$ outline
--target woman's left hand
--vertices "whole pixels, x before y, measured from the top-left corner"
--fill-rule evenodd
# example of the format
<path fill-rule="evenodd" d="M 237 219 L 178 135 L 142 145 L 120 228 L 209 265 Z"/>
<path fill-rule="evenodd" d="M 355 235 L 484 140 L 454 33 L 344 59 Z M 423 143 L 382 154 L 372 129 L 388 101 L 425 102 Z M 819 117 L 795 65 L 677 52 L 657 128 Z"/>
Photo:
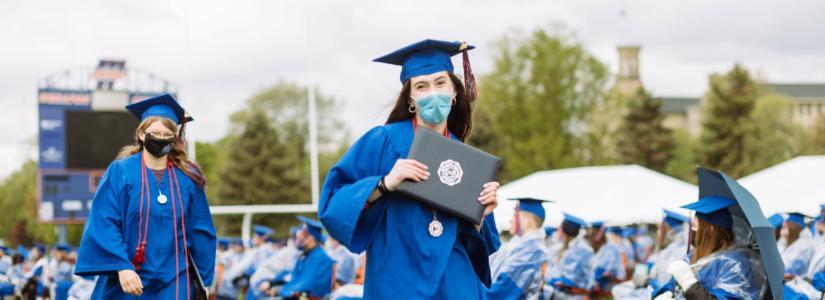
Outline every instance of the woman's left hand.
<path fill-rule="evenodd" d="M 495 182 L 489 182 L 483 185 L 483 189 L 478 200 L 481 204 L 485 207 L 483 215 L 485 217 L 492 213 L 498 204 L 497 191 L 501 183 L 493 181 Z"/>

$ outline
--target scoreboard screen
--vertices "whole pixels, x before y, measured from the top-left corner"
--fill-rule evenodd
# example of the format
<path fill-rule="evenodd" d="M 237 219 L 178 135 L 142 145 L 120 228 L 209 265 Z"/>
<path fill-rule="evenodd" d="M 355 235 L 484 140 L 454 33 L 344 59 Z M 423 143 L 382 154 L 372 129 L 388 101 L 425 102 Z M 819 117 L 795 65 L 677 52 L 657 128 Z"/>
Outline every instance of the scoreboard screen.
<path fill-rule="evenodd" d="M 134 143 L 134 133 L 140 122 L 127 111 L 65 111 L 66 168 L 72 170 L 94 170 L 105 169 L 115 158 L 123 146 Z"/>

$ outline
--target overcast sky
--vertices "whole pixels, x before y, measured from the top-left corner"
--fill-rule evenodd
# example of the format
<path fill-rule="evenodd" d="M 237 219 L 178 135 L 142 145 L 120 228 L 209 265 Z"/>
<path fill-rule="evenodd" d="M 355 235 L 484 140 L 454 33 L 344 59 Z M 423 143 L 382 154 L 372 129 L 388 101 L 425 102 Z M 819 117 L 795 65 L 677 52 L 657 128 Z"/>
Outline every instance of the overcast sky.
<path fill-rule="evenodd" d="M 35 155 L 37 81 L 47 75 L 71 68 L 94 65 L 100 57 L 127 59 L 127 66 L 163 76 L 179 85 L 179 95 L 186 108 L 199 120 L 189 130 L 191 138 L 209 142 L 226 134 L 229 112 L 239 109 L 245 99 L 281 78 L 319 86 L 325 93 L 333 95 L 342 103 L 341 114 L 355 137 L 382 121 L 399 86 L 397 68 L 370 62 L 375 57 L 420 39 L 466 40 L 479 47 L 470 54 L 477 75 L 491 71 L 493 54 L 489 46 L 504 34 L 517 31 L 526 32 L 560 23 L 575 31 L 588 50 L 615 70 L 618 58 L 615 47 L 621 44 L 641 44 L 641 75 L 645 86 L 660 96 L 698 96 L 704 92 L 708 73 L 724 71 L 737 61 L 775 82 L 825 82 L 825 1 L 779 1 L 760 3 L 753 1 L 471 1 L 309 1 L 247 0 L 133 1 L 57 1 L 29 0 L 0 3 L 0 101 L 4 108 L 0 110 L 0 178 L 17 169 L 25 158 Z"/>

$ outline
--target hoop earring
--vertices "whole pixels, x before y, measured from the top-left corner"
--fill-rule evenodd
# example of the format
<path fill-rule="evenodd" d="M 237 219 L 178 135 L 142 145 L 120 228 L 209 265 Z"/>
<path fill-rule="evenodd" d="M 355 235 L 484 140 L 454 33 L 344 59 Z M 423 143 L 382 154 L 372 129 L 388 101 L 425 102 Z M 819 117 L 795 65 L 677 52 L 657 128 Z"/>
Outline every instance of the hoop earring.
<path fill-rule="evenodd" d="M 408 112 L 411 113 L 415 113 L 417 109 L 415 108 L 414 104 L 410 104 L 410 106 L 408 108 Z"/>

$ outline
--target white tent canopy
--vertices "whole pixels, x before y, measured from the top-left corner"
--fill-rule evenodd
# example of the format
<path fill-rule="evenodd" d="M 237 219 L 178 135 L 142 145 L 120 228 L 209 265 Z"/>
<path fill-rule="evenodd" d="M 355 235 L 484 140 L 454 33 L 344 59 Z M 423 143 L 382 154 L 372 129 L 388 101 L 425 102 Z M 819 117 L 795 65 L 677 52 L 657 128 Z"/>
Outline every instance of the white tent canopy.
<path fill-rule="evenodd" d="M 820 204 L 825 203 L 825 156 L 800 156 L 763 170 L 738 180 L 758 201 L 766 216 L 776 213 L 791 212 L 798 212 L 817 217 L 820 211 Z"/>
<path fill-rule="evenodd" d="M 556 201 L 545 205 L 548 217 L 546 223 L 556 226 L 562 222 L 562 212 L 567 212 L 582 218 L 589 222 L 602 221 L 610 225 L 624 225 L 636 223 L 658 223 L 663 216 L 662 209 L 667 208 L 686 214 L 688 212 L 677 207 L 697 200 L 698 190 L 696 186 L 637 165 L 585 167 L 537 172 L 502 186 L 499 191 L 499 206 L 494 212 L 499 229 L 509 229 L 516 201 L 506 200 L 515 197 L 532 197 Z"/>

